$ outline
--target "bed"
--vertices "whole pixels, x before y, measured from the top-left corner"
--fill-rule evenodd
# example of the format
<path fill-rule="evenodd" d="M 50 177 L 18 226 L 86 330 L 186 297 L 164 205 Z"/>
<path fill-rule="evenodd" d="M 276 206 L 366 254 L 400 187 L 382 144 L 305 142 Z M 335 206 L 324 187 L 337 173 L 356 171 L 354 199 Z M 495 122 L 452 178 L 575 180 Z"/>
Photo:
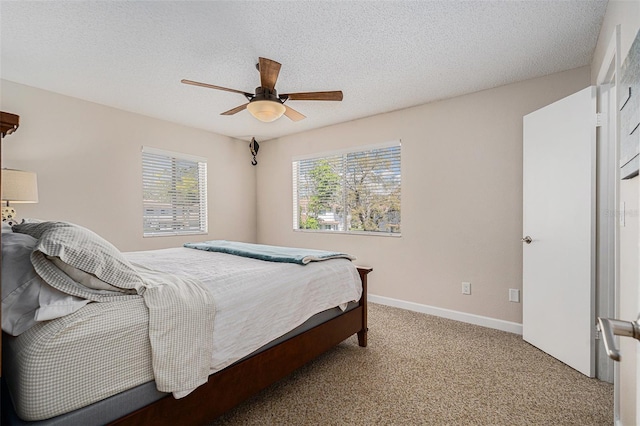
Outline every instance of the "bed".
<path fill-rule="evenodd" d="M 107 285 L 121 278 L 108 271 L 121 267 L 89 269 L 89 278 L 106 278 L 104 282 L 86 284 L 91 288 L 80 286 L 88 277 L 73 275 L 88 271 L 66 270 L 63 284 L 55 284 L 57 290 L 80 306 L 71 312 L 31 326 L 16 337 L 3 333 L 3 424 L 22 424 L 15 411 L 30 420 L 29 424 L 201 424 L 213 419 L 352 335 L 357 334 L 360 346 L 366 346 L 366 282 L 370 268 L 356 268 L 348 258 L 338 258 L 305 264 L 270 262 L 223 253 L 181 248 L 118 254 L 143 278 L 142 290 L 138 283 L 124 285 L 116 295 Z M 71 232 L 73 241 L 79 241 L 76 233 L 96 235 L 74 225 L 32 226 L 17 230 L 36 241 L 30 256 L 32 267 L 47 283 L 53 275 L 61 282 L 60 271 L 73 264 L 69 246 L 62 251 L 48 241 L 49 233 Z M 204 288 L 214 301 L 211 317 L 207 307 L 198 305 L 192 319 L 179 311 L 172 311 L 168 322 L 164 312 L 175 308 L 158 302 L 158 295 L 173 291 L 168 278 L 196 281 L 195 294 Z M 180 340 L 200 327 L 203 318 L 214 318 L 212 336 L 195 351 Z M 159 367 L 172 359 L 170 373 L 178 369 L 179 387 Z M 202 382 L 191 382 L 191 370 L 207 368 Z M 59 351 L 51 358 L 44 358 L 49 347 Z M 159 329 L 156 324 L 168 324 L 177 330 Z M 3 271 L 3 312 L 5 308 L 4 275 Z M 166 341 L 176 339 L 180 344 L 167 345 Z M 15 240 L 28 238 L 21 235 L 10 237 Z M 164 317 L 159 317 L 157 305 L 161 307 Z M 213 348 L 211 353 L 202 351 L 209 346 Z M 86 353 L 86 347 L 94 348 L 94 352 Z M 3 233 L 3 256 L 5 251 L 5 237 Z M 21 328 L 19 320 L 13 328 Z M 45 377 L 48 384 L 39 383 Z M 40 310 L 47 311 L 41 302 Z"/>

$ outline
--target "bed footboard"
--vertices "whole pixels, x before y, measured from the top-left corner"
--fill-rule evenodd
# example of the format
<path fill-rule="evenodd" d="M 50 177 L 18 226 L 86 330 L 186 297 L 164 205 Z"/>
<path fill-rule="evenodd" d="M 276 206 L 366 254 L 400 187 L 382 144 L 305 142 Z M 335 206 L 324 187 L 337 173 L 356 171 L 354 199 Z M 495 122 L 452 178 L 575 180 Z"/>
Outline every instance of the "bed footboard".
<path fill-rule="evenodd" d="M 359 345 L 363 347 L 367 346 L 367 274 L 373 270 L 368 267 L 357 267 L 364 288 L 358 307 L 330 320 L 294 337 L 210 376 L 207 384 L 201 386 L 185 398 L 179 399 L 168 396 L 112 423 L 116 425 L 192 425 L 202 424 L 212 420 L 234 407 L 256 393 L 274 383 L 356 333 Z"/>
<path fill-rule="evenodd" d="M 360 301 L 359 304 L 362 308 L 362 329 L 357 332 L 359 346 L 363 347 L 367 347 L 367 334 L 368 330 L 367 325 L 368 325 L 367 312 L 367 277 L 369 273 L 374 269 L 370 267 L 358 267 L 358 270 L 362 284 L 362 290 L 363 296 Z"/>

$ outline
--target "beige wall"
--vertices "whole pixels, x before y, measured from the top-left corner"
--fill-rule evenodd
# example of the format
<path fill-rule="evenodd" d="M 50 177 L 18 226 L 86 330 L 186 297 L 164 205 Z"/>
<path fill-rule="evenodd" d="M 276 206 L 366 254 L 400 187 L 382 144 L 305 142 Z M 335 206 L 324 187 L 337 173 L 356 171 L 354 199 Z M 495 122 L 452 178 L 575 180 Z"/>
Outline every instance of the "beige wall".
<path fill-rule="evenodd" d="M 618 317 L 627 320 L 634 320 L 638 315 L 640 308 L 638 289 L 640 285 L 639 255 L 640 231 L 639 203 L 640 177 L 629 180 L 621 181 L 619 201 L 625 204 L 625 226 L 620 228 L 620 253 L 619 258 L 620 264 L 618 304 Z M 597 83 L 598 74 L 605 61 L 605 53 L 613 38 L 616 26 L 620 24 L 620 42 L 621 46 L 620 61 L 624 60 L 640 28 L 640 1 L 610 1 L 607 7 L 607 12 L 602 26 L 591 69 L 591 81 Z M 639 424 L 640 416 L 636 406 L 638 395 L 638 360 L 640 356 L 640 343 L 634 340 L 622 338 L 619 342 L 623 361 L 619 365 L 619 384 L 620 424 L 627 426 Z"/>
<path fill-rule="evenodd" d="M 231 138 L 68 97 L 2 80 L 1 85 L 1 110 L 21 115 L 21 122 L 18 131 L 2 140 L 2 166 L 38 172 L 39 204 L 16 204 L 20 216 L 69 221 L 88 227 L 106 238 L 123 251 L 140 250 L 178 246 L 184 242 L 209 239 L 232 239 L 252 242 L 256 237 L 255 167 L 251 166 L 248 144 Z M 143 145 L 206 157 L 208 161 L 208 198 L 209 232 L 207 236 L 142 238 L 142 196 L 141 149 Z"/>
<path fill-rule="evenodd" d="M 589 67 L 578 69 L 442 101 L 272 140 L 262 145 L 257 177 L 258 239 L 260 243 L 342 250 L 358 256 L 357 263 L 374 267 L 369 292 L 376 295 L 519 323 L 522 319 L 522 304 L 508 302 L 508 288 L 522 288 L 522 116 L 589 85 Z M 292 230 L 291 160 L 295 156 L 389 141 L 402 140 L 402 237 L 366 236 L 306 233 Z M 472 282 L 472 296 L 461 295 L 461 281 Z"/>

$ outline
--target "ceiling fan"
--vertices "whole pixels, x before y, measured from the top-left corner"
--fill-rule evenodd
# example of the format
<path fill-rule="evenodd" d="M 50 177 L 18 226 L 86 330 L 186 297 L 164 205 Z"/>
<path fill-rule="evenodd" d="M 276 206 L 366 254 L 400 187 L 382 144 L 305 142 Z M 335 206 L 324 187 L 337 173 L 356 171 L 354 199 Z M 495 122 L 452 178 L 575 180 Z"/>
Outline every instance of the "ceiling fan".
<path fill-rule="evenodd" d="M 304 119 L 304 115 L 284 104 L 287 100 L 343 101 L 343 91 L 301 92 L 278 95 L 275 86 L 281 66 L 278 62 L 265 58 L 260 57 L 256 67 L 260 73 L 260 86 L 255 89 L 255 94 L 242 91 L 185 79 L 181 80 L 182 83 L 196 86 L 243 94 L 249 102 L 222 113 L 220 115 L 232 115 L 246 109 L 257 119 L 264 122 L 270 122 L 280 118 L 283 114 L 293 121 L 298 121 Z"/>

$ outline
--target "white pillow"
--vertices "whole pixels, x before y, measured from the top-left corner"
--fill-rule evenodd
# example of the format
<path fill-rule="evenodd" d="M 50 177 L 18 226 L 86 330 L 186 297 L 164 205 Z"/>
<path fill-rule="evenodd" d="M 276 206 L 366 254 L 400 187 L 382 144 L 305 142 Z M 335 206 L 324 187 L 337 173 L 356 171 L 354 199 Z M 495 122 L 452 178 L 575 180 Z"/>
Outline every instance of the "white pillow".
<path fill-rule="evenodd" d="M 38 297 L 39 307 L 35 313 L 35 321 L 42 321 L 51 320 L 73 313 L 91 301 L 66 294 L 50 286 L 43 282 Z"/>
<path fill-rule="evenodd" d="M 48 259 L 52 261 L 55 265 L 71 278 L 75 281 L 89 288 L 96 290 L 114 291 L 119 292 L 124 292 L 124 290 L 109 284 L 99 279 L 99 278 L 92 274 L 87 273 L 64 262 L 58 257 L 47 256 Z"/>
<path fill-rule="evenodd" d="M 56 293 L 36 273 L 30 261 L 30 256 L 36 244 L 36 239 L 26 234 L 14 233 L 3 233 L 2 238 L 2 330 L 11 335 L 16 336 L 31 328 L 39 320 L 36 316 L 46 319 L 52 319 L 75 311 L 86 305 L 89 301 L 81 298 L 70 296 L 60 292 Z"/>

